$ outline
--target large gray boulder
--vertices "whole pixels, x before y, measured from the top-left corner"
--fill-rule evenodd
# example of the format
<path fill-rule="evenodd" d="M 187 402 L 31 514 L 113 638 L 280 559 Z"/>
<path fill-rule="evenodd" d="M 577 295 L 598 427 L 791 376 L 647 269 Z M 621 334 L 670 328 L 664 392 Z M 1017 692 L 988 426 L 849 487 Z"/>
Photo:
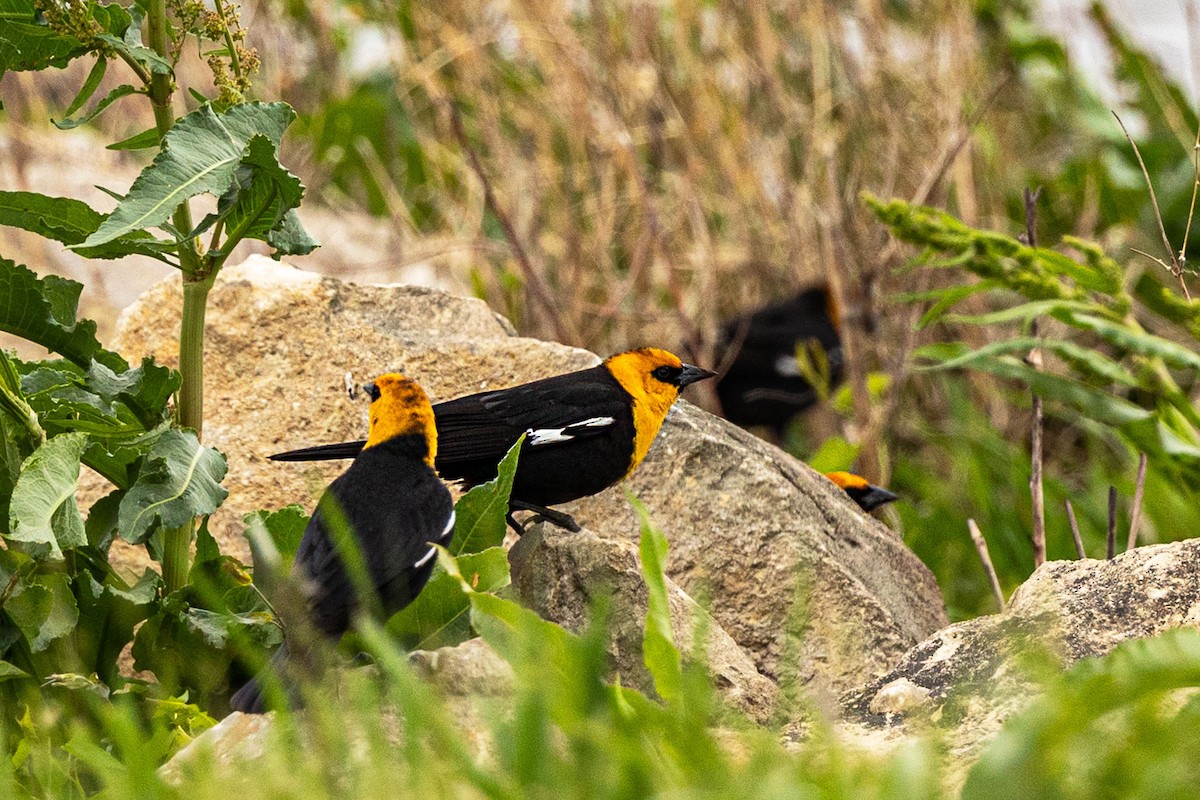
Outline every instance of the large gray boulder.
<path fill-rule="evenodd" d="M 960 779 L 979 752 L 1009 718 L 1036 702 L 1041 681 L 1082 659 L 1105 655 L 1119 644 L 1185 626 L 1200 627 L 1200 538 L 1137 548 L 1112 559 L 1046 562 L 1013 594 L 1004 612 L 948 626 L 911 650 L 892 671 L 843 698 L 847 730 L 884 740 L 896 740 L 937 727 L 951 757 L 952 776 Z"/>
<path fill-rule="evenodd" d="M 542 617 L 579 633 L 590 620 L 591 611 L 601 600 L 608 602 L 610 654 L 622 684 L 653 695 L 654 683 L 644 664 L 642 647 L 649 594 L 642 576 L 637 547 L 625 539 L 603 539 L 587 529 L 574 534 L 551 525 L 540 524 L 527 531 L 510 551 L 513 585 L 517 599 Z M 780 691 L 774 682 L 760 674 L 746 652 L 670 578 L 666 581 L 673 639 L 685 656 L 691 653 L 698 631 L 704 631 L 704 657 L 719 694 L 731 706 L 759 723 L 768 723 L 776 712 Z"/>
<path fill-rule="evenodd" d="M 791 648 L 788 667 L 804 681 L 839 693 L 885 670 L 912 645 L 946 623 L 941 598 L 930 573 L 890 530 L 862 513 L 827 480 L 785 453 L 682 401 L 669 416 L 645 463 L 622 485 L 566 508 L 602 538 L 636 541 L 640 529 L 623 492 L 629 489 L 643 500 L 673 546 L 667 572 L 686 592 L 706 598 L 714 617 L 769 678 L 780 676 L 785 645 Z M 228 499 L 209 524 L 224 549 L 247 559 L 242 518 L 247 512 L 299 502 L 309 508 L 345 463 L 275 464 L 266 455 L 298 446 L 364 437 L 366 403 L 346 397 L 347 372 L 357 384 L 395 368 L 419 380 L 435 402 L 476 391 L 502 387 L 596 364 L 598 356 L 579 349 L 514 336 L 510 325 L 481 302 L 429 289 L 400 286 L 358 286 L 310 274 L 261 257 L 224 269 L 210 293 L 207 326 L 204 442 L 220 449 L 229 459 Z M 151 289 L 121 317 L 118 347 L 131 358 L 150 353 L 169 364 L 178 358 L 179 284 L 175 278 Z"/>

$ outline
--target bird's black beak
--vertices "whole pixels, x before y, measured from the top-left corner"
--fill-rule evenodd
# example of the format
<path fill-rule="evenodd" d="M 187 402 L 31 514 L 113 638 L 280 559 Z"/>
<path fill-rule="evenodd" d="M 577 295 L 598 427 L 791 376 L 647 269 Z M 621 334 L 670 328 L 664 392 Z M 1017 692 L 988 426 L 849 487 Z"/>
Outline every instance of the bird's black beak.
<path fill-rule="evenodd" d="M 866 511 L 870 511 L 899 499 L 898 495 L 888 490 L 881 487 L 869 484 L 865 490 L 860 490 L 862 493 L 855 497 L 856 502 Z"/>
<path fill-rule="evenodd" d="M 380 390 L 374 382 L 363 384 L 363 389 L 373 402 L 379 399 L 381 395 Z"/>
<path fill-rule="evenodd" d="M 715 377 L 718 373 L 689 364 L 684 363 L 682 366 L 682 371 L 679 377 L 679 384 L 680 390 L 688 385 L 708 378 Z"/>

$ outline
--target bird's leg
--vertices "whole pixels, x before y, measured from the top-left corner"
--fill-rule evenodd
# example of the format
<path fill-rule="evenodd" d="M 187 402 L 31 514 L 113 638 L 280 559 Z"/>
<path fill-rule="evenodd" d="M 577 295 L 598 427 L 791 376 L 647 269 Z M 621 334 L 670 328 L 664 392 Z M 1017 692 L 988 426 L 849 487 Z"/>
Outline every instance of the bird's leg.
<path fill-rule="evenodd" d="M 581 532 L 581 528 L 575 520 L 568 514 L 545 507 L 519 500 L 510 500 L 510 512 L 508 516 L 509 522 L 513 523 L 512 510 L 526 510 L 534 512 L 537 516 L 535 520 L 539 518 L 574 533 Z M 523 533 L 523 528 L 515 527 L 519 536 Z"/>

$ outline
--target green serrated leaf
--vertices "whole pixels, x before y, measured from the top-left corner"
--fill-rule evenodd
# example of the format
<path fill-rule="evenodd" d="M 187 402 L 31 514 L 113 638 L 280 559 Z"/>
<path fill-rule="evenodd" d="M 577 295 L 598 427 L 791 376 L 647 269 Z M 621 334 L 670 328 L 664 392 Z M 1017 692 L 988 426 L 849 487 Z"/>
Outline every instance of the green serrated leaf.
<path fill-rule="evenodd" d="M 121 501 L 119 520 L 120 534 L 124 540 L 134 544 L 141 544 L 159 527 L 174 528 L 188 523 L 196 517 L 213 513 L 228 493 L 219 483 L 226 473 L 226 460 L 217 450 L 200 445 L 193 431 L 172 429 L 163 433 L 150 449 L 136 481 Z"/>
<path fill-rule="evenodd" d="M 500 545 L 503 541 L 507 527 L 506 517 L 509 512 L 509 500 L 520 450 L 525 438 L 523 434 L 501 461 L 498 467 L 497 478 L 472 488 L 461 497 L 455 506 L 456 520 L 454 535 L 448 550 L 454 555 L 478 552 Z"/>
<path fill-rule="evenodd" d="M 154 570 L 147 569 L 137 584 L 126 591 L 112 585 L 102 585 L 85 572 L 76 577 L 76 594 L 79 612 L 79 622 L 74 635 L 75 652 L 85 669 L 94 672 L 109 686 L 119 685 L 121 680 L 117 660 L 124 647 L 133 640 L 135 627 L 153 612 L 161 579 Z"/>
<path fill-rule="evenodd" d="M 277 145 L 286 128 L 295 117 L 295 112 L 286 104 L 243 103 L 230 108 L 220 115 L 206 105 L 180 119 L 165 137 L 162 150 L 151 164 L 137 178 L 125 197 L 104 223 L 80 246 L 87 247 L 101 245 L 138 230 L 161 225 L 183 201 L 202 193 L 225 194 L 251 138 L 260 133 Z"/>
<path fill-rule="evenodd" d="M 125 55 L 141 64 L 154 74 L 171 75 L 173 70 L 169 61 L 153 50 L 141 44 L 134 44 L 124 37 L 120 38 L 111 34 L 99 34 L 96 39 L 110 46 L 114 50 Z M 140 35 L 136 38 L 140 41 Z"/>
<path fill-rule="evenodd" d="M 219 200 L 217 213 L 206 219 L 196 230 L 197 236 L 219 221 L 224 221 L 228 236 L 220 251 L 226 253 L 245 238 L 266 241 L 276 248 L 277 254 L 302 255 L 316 248 L 316 244 L 303 229 L 293 212 L 303 198 L 304 188 L 300 181 L 278 163 L 276 144 L 265 136 L 256 135 L 251 138 L 228 191 Z"/>
<path fill-rule="evenodd" d="M 89 320 L 77 320 L 76 315 L 82 284 L 55 276 L 39 279 L 30 269 L 0 258 L 0 330 L 22 337 L 64 357 L 85 369 L 95 357 L 117 370 L 129 367 L 118 355 L 103 350 L 95 336 L 96 324 Z"/>
<path fill-rule="evenodd" d="M 79 432 L 54 437 L 40 447 L 25 461 L 13 492 L 9 510 L 9 538 L 15 541 L 47 545 L 53 558 L 61 560 L 64 550 L 87 544 L 83 520 L 76 501 L 81 456 L 87 445 L 87 437 Z"/>
<path fill-rule="evenodd" d="M 276 549 L 282 558 L 280 569 L 284 573 L 290 572 L 291 564 L 310 518 L 301 505 L 293 504 L 273 512 L 262 510 L 245 515 L 243 519 L 249 529 L 256 519 L 268 533 Z"/>
<path fill-rule="evenodd" d="M 17 626 L 25 637 L 33 653 L 43 652 L 53 641 L 71 633 L 78 622 L 79 614 L 69 581 L 69 577 L 64 573 L 50 573 L 36 575 L 20 582 L 4 604 L 5 613 Z"/>
<path fill-rule="evenodd" d="M 410 605 L 393 615 L 385 628 L 407 648 L 429 650 L 461 643 L 472 637 L 469 614 L 471 602 L 464 588 L 464 583 L 476 592 L 494 592 L 510 584 L 510 577 L 507 554 L 503 547 L 491 547 L 484 551 L 460 556 L 456 560 L 458 575 L 448 574 L 440 563 L 424 589 Z"/>
<path fill-rule="evenodd" d="M 668 702 L 679 698 L 682 688 L 682 656 L 674 644 L 665 574 L 665 569 L 669 546 L 665 537 L 652 525 L 646 506 L 627 492 L 627 498 L 637 513 L 641 524 L 639 552 L 642 564 L 642 575 L 648 591 L 648 603 L 643 640 L 643 660 L 653 679 L 656 692 Z"/>

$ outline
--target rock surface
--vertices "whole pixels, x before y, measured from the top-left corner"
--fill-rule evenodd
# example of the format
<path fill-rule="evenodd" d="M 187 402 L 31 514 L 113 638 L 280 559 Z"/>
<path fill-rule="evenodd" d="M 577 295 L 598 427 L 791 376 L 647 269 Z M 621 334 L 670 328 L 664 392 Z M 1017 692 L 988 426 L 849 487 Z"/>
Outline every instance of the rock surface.
<path fill-rule="evenodd" d="M 905 650 L 946 623 L 940 595 L 929 571 L 888 529 L 864 514 L 824 478 L 781 451 L 682 401 L 672 412 L 647 459 L 628 482 L 566 508 L 603 538 L 635 540 L 640 530 L 623 492 L 627 489 L 640 497 L 673 546 L 667 572 L 688 593 L 708 598 L 715 618 L 769 678 L 778 676 L 793 607 L 799 678 L 842 692 L 889 668 Z M 480 301 L 411 286 L 357 286 L 313 275 L 261 257 L 224 269 L 210 295 L 207 327 L 204 442 L 220 449 L 229 459 L 228 499 L 209 524 L 223 549 L 247 559 L 242 517 L 247 512 L 299 502 L 309 508 L 345 463 L 281 464 L 266 461 L 267 454 L 304 445 L 363 438 L 367 404 L 346 397 L 346 373 L 358 384 L 396 368 L 420 381 L 435 402 L 488 388 L 498 388 L 593 365 L 599 360 L 588 351 L 513 336 L 512 327 Z M 151 354 L 171 364 L 178 356 L 179 282 L 171 279 L 149 291 L 122 316 L 118 347 L 129 357 Z"/>
<path fill-rule="evenodd" d="M 935 724 L 942 731 L 956 770 L 961 775 L 1004 721 L 1036 700 L 1037 675 L 1055 674 L 1081 659 L 1104 655 L 1124 641 L 1152 636 L 1182 626 L 1200 627 L 1200 538 L 1161 545 L 1141 547 L 1106 561 L 1088 560 L 1052 562 L 1043 565 L 1014 593 L 1004 612 L 952 625 L 914 647 L 895 669 L 843 699 L 849 724 L 888 738 L 920 732 Z"/>
<path fill-rule="evenodd" d="M 627 540 L 602 539 L 588 530 L 573 534 L 544 523 L 528 530 L 510 551 L 513 587 L 519 601 L 545 618 L 577 633 L 586 626 L 595 603 L 605 597 L 610 601 L 610 651 L 622 684 L 653 695 L 654 683 L 644 664 L 642 646 L 649 592 L 642 578 L 637 547 Z M 772 718 L 780 693 L 775 683 L 760 675 L 745 651 L 668 577 L 667 586 L 674 642 L 686 655 L 700 625 L 706 626 L 706 659 L 717 690 L 729 704 L 757 722 L 766 723 Z"/>

